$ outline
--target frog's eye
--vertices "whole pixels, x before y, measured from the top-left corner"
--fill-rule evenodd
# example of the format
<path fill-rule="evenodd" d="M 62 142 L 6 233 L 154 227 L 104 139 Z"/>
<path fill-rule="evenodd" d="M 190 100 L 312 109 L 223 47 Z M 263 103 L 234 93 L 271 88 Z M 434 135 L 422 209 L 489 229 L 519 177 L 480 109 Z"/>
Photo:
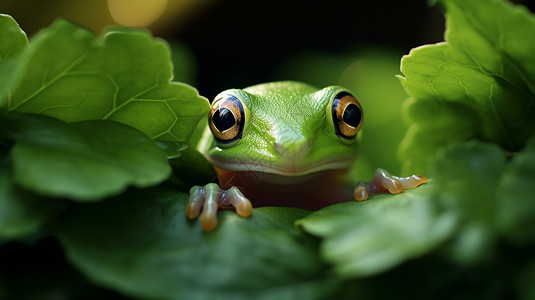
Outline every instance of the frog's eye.
<path fill-rule="evenodd" d="M 340 92 L 334 97 L 332 108 L 332 117 L 336 134 L 342 138 L 351 139 L 355 137 L 360 129 L 363 119 L 363 114 L 361 106 L 354 96 L 347 92 Z"/>
<path fill-rule="evenodd" d="M 209 114 L 209 126 L 215 138 L 219 143 L 226 144 L 231 143 L 240 139 L 243 131 L 244 121 L 245 116 L 243 106 L 240 100 L 233 96 L 231 96 L 225 99 L 221 98 L 214 101 Z"/>

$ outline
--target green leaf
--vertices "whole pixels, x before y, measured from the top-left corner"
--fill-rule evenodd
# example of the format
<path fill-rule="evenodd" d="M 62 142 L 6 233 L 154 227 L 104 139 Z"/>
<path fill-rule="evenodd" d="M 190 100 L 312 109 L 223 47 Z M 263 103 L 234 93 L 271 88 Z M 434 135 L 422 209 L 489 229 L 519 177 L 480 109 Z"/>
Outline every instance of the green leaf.
<path fill-rule="evenodd" d="M 414 99 L 409 99 L 406 103 L 405 107 L 409 107 L 409 117 L 413 123 L 407 132 L 399 147 L 399 152 L 402 159 L 402 168 L 404 173 L 409 174 L 427 174 L 429 165 L 433 158 L 436 151 L 442 147 L 469 139 L 475 135 L 479 126 L 479 119 L 476 113 L 469 107 L 461 103 L 445 103 L 437 101 L 418 101 Z"/>
<path fill-rule="evenodd" d="M 2 163 L 0 171 L 0 241 L 4 239 L 10 239 L 23 237 L 36 231 L 49 219 L 56 209 L 61 208 L 61 203 L 56 200 L 48 199 L 42 199 L 26 191 L 15 185 L 12 175 L 7 166 Z"/>
<path fill-rule="evenodd" d="M 533 55 L 535 51 L 535 18 L 524 7 L 512 5 L 505 1 L 467 0 L 444 0 L 439 2 L 445 7 L 447 21 L 446 42 L 414 49 L 402 59 L 401 70 L 405 76 L 401 81 L 407 92 L 414 99 L 408 107 L 408 112 L 413 124 L 409 135 L 405 137 L 404 145 L 400 151 L 406 163 L 405 168 L 412 172 L 426 173 L 428 159 L 441 147 L 450 143 L 474 138 L 497 143 L 507 150 L 514 151 L 520 149 L 531 134 L 535 125 L 535 59 Z M 455 114 L 458 109 L 461 115 Z M 423 112 L 431 113 L 425 116 Z"/>
<path fill-rule="evenodd" d="M 308 216 L 297 222 L 307 231 L 324 239 L 321 249 L 322 257 L 335 265 L 335 270 L 339 275 L 344 277 L 367 276 L 376 274 L 392 268 L 406 260 L 423 255 L 436 247 L 452 234 L 456 224 L 456 214 L 441 211 L 440 207 L 429 195 L 430 191 L 436 186 L 428 185 L 393 196 L 376 196 L 365 202 L 349 202 L 327 207 Z"/>
<path fill-rule="evenodd" d="M 443 148 L 437 155 L 431 166 L 431 172 L 435 188 L 433 192 L 433 198 L 437 200 L 445 210 L 453 213 L 459 218 L 459 227 L 456 234 L 448 246 L 443 248 L 455 262 L 463 264 L 477 263 L 490 257 L 494 250 L 494 245 L 497 234 L 495 226 L 498 203 L 496 195 L 498 186 L 503 172 L 506 166 L 506 159 L 504 151 L 494 144 L 484 143 L 477 141 L 470 141 Z"/>
<path fill-rule="evenodd" d="M 17 56 L 27 47 L 28 43 L 27 36 L 22 30 L 17 23 L 10 15 L 0 14 L 0 41 L 3 41 L 0 44 L 0 65 L 7 60 Z"/>
<path fill-rule="evenodd" d="M 269 207 L 255 209 L 251 218 L 243 218 L 230 211 L 219 213 L 219 227 L 214 232 L 203 233 L 197 220 L 188 220 L 184 214 L 188 195 L 171 189 L 154 188 L 133 191 L 113 200 L 77 206 L 59 226 L 58 236 L 71 262 L 92 280 L 133 296 L 154 299 L 293 299 L 297 298 L 312 299 L 324 298 L 332 292 L 334 281 L 327 279 L 324 267 L 317 257 L 313 240 L 303 234 L 293 225 L 294 221 L 306 215 L 306 211 L 296 209 Z"/>
<path fill-rule="evenodd" d="M 528 142 L 525 148 L 522 152 L 518 153 L 507 167 L 500 183 L 497 196 L 499 202 L 498 223 L 502 232 L 511 240 L 521 243 L 531 242 L 535 241 L 535 228 L 532 221 L 535 220 L 535 184 L 535 135 Z"/>
<path fill-rule="evenodd" d="M 164 41 L 153 39 L 146 31 L 113 31 L 106 34 L 102 40 L 96 40 L 92 33 L 61 19 L 33 38 L 27 51 L 21 56 L 17 69 L 13 74 L 16 84 L 12 89 L 8 102 L 8 111 L 14 111 L 44 114 L 70 122 L 98 119 L 104 119 L 116 121 L 135 127 L 154 139 L 173 142 L 186 140 L 199 120 L 209 109 L 208 101 L 199 95 L 194 88 L 184 84 L 170 81 L 172 77 L 172 67 L 168 46 Z"/>
<path fill-rule="evenodd" d="M 173 159 L 178 158 L 182 156 L 182 152 L 186 150 L 189 147 L 188 144 L 180 142 L 169 142 L 155 141 L 155 143 L 160 149 L 166 153 L 168 159 Z"/>
<path fill-rule="evenodd" d="M 135 129 L 119 123 L 101 120 L 84 121 L 71 124 L 52 118 L 40 115 L 6 113 L 0 120 L 0 134 L 16 140 L 12 153 L 14 175 L 18 183 L 29 189 L 45 195 L 71 197 L 80 201 L 91 201 L 120 192 L 130 185 L 144 187 L 156 184 L 166 179 L 170 173 L 170 168 L 165 155 L 147 136 Z"/>
<path fill-rule="evenodd" d="M 0 67 L 0 108 L 4 107 L 7 102 L 5 97 L 1 94 L 6 94 L 13 83 L 13 70 L 16 64 L 15 59 L 28 45 L 27 37 L 26 36 L 17 23 L 12 17 L 8 15 L 0 14 L 0 42 Z"/>

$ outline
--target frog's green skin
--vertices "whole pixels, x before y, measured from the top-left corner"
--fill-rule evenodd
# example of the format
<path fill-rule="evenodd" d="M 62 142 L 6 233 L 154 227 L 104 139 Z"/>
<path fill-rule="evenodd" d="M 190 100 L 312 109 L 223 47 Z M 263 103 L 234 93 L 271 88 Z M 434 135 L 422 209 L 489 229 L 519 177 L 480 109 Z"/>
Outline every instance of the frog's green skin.
<path fill-rule="evenodd" d="M 361 184 L 353 191 L 348 187 L 344 177 L 349 167 L 357 157 L 358 137 L 345 137 L 336 130 L 332 112 L 334 98 L 341 93 L 350 91 L 339 86 L 330 86 L 319 90 L 304 83 L 288 81 L 261 84 L 249 87 L 242 90 L 236 89 L 227 90 L 216 96 L 214 102 L 232 97 L 239 99 L 243 105 L 244 121 L 241 138 L 229 143 L 223 143 L 214 138 L 208 126 L 198 147 L 213 164 L 218 173 L 221 189 L 215 184 L 192 188 L 188 208 L 188 216 L 192 218 L 201 214 L 201 223 L 206 231 L 216 227 L 217 221 L 216 213 L 218 208 L 231 205 L 235 206 L 239 214 L 245 216 L 250 215 L 252 208 L 249 198 L 255 205 L 276 205 L 293 206 L 314 209 L 334 203 L 355 199 L 362 200 L 367 199 L 368 195 L 389 190 L 391 181 L 398 189 L 400 184 L 398 179 L 379 169 L 371 185 Z M 402 190 L 420 184 L 403 184 Z"/>
<path fill-rule="evenodd" d="M 343 140 L 336 135 L 333 123 L 331 109 L 333 97 L 338 93 L 347 90 L 341 87 L 333 86 L 319 90 L 307 84 L 295 82 L 276 82 L 252 86 L 241 90 L 235 89 L 226 91 L 218 95 L 216 99 L 232 96 L 239 98 L 244 103 L 245 117 L 245 124 L 242 137 L 236 144 L 230 147 L 214 142 L 209 130 L 207 148 L 202 150 L 216 167 L 237 171 L 256 171 L 288 176 L 296 176 L 308 174 L 327 169 L 339 169 L 349 167 L 356 157 L 358 143 L 354 140 Z"/>

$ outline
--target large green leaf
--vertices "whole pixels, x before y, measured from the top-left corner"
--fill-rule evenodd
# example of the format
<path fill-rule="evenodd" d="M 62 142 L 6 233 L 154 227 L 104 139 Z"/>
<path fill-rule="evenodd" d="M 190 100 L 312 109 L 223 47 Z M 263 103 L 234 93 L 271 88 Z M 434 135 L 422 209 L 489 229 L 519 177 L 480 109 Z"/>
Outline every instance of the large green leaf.
<path fill-rule="evenodd" d="M 213 232 L 203 233 L 197 220 L 191 221 L 186 218 L 185 207 L 188 195 L 172 189 L 154 188 L 132 191 L 109 201 L 77 206 L 59 226 L 58 235 L 70 261 L 94 281 L 132 295 L 145 298 L 160 299 L 320 299 L 332 292 L 334 280 L 327 279 L 324 267 L 317 257 L 315 243 L 293 225 L 294 221 L 306 215 L 306 211 L 287 208 L 265 208 L 255 209 L 251 218 L 241 218 L 234 212 L 226 211 L 219 214 L 219 227 Z"/>
<path fill-rule="evenodd" d="M 0 14 L 0 90 L 0 95 L 6 94 L 10 85 L 13 83 L 13 77 L 12 70 L 16 63 L 13 59 L 17 57 L 28 45 L 27 37 L 26 36 L 17 23 L 12 17 L 8 15 Z M 0 96 L 0 108 L 6 104 L 6 97 Z"/>
<path fill-rule="evenodd" d="M 70 124 L 47 116 L 37 115 L 6 113 L 0 119 L 0 134 L 17 141 L 11 150 L 15 180 L 25 187 L 40 193 L 53 196 L 64 196 L 83 201 L 96 200 L 108 195 L 118 193 L 130 185 L 142 187 L 153 185 L 165 180 L 170 175 L 170 168 L 165 153 L 158 148 L 151 139 L 136 129 L 116 122 L 101 120 L 82 121 Z"/>
<path fill-rule="evenodd" d="M 446 42 L 413 49 L 410 54 L 402 59 L 401 69 L 404 75 L 402 82 L 408 94 L 415 99 L 408 107 L 409 115 L 413 123 L 409 133 L 405 139 L 401 152 L 405 160 L 405 168 L 411 172 L 426 173 L 428 160 L 438 148 L 453 142 L 474 138 L 497 143 L 507 150 L 519 150 L 535 128 L 535 56 L 535 18 L 523 7 L 496 0 L 444 0 L 439 2 L 445 8 L 447 21 Z"/>
<path fill-rule="evenodd" d="M 441 212 L 440 206 L 429 197 L 430 191 L 437 186 L 430 185 L 394 196 L 376 196 L 365 202 L 349 202 L 331 206 L 314 213 L 298 222 L 306 231 L 324 238 L 321 251 L 324 258 L 335 265 L 335 269 L 339 275 L 344 277 L 365 276 L 376 274 L 391 268 L 408 259 L 422 255 L 434 248 L 450 236 L 456 224 L 456 214 Z"/>
<path fill-rule="evenodd" d="M 172 77 L 172 67 L 168 46 L 164 41 L 153 39 L 146 31 L 113 31 L 106 34 L 102 40 L 96 40 L 92 33 L 61 19 L 33 38 L 28 49 L 20 57 L 17 67 L 13 72 L 14 83 L 10 89 L 11 93 L 2 97 L 8 97 L 8 110 L 13 111 L 45 114 L 70 122 L 97 119 L 104 119 L 118 121 L 137 128 L 152 138 L 164 141 L 185 141 L 199 120 L 207 111 L 209 107 L 207 100 L 199 95 L 194 88 L 184 84 L 170 81 Z"/>
<path fill-rule="evenodd" d="M 8 15 L 0 14 L 0 41 L 2 41 L 0 44 L 0 64 L 9 59 L 15 57 L 21 53 L 27 47 L 28 43 L 26 35 L 21 29 L 17 23 L 12 17 Z"/>

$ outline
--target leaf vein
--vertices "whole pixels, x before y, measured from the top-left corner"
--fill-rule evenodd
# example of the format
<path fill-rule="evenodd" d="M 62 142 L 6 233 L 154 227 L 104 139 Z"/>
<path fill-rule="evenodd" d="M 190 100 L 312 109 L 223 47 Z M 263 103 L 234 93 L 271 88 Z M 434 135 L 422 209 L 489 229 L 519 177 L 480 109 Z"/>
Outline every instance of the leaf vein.
<path fill-rule="evenodd" d="M 83 55 L 82 55 L 74 61 L 55 77 L 48 82 L 46 82 L 46 73 L 44 74 L 44 78 L 43 78 L 45 82 L 32 94 L 25 99 L 20 102 L 12 107 L 8 107 L 8 111 L 12 111 L 23 105 L 35 97 L 40 93 L 51 86 L 58 81 L 68 75 L 68 73 L 78 65 L 86 58 L 87 54 L 87 53 Z"/>
<path fill-rule="evenodd" d="M 157 84 L 151 87 L 150 87 L 145 90 L 140 92 L 121 103 L 121 104 L 117 105 L 117 98 L 118 88 L 114 96 L 114 100 L 113 107 L 108 114 L 101 118 L 105 120 L 109 118 L 115 113 L 126 106 L 127 105 L 136 100 L 138 96 L 143 95 L 143 94 L 151 91 L 161 86 Z"/>

